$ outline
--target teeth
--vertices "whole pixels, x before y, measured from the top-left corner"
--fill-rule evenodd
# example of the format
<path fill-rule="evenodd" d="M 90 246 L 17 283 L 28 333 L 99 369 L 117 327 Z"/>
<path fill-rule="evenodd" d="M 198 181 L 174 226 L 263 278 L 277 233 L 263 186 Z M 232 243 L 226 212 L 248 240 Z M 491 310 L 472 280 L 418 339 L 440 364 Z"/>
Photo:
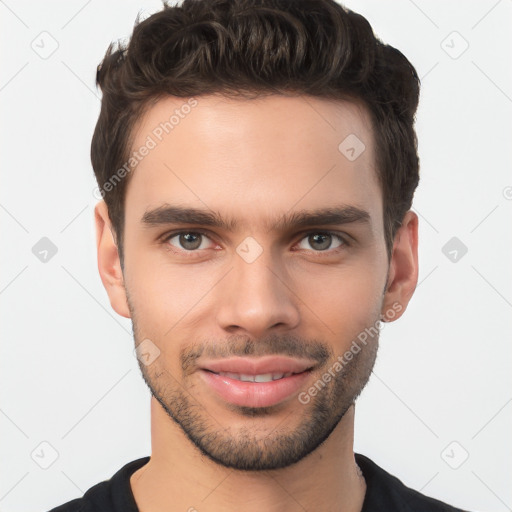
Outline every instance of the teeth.
<path fill-rule="evenodd" d="M 272 373 L 253 375 L 240 374 L 228 372 L 219 372 L 218 374 L 229 378 L 246 382 L 254 382 L 259 383 L 270 382 L 274 380 L 277 380 L 291 376 L 293 372 L 285 373 Z"/>
<path fill-rule="evenodd" d="M 269 382 L 273 380 L 273 375 L 271 374 L 260 374 L 262 375 L 258 375 L 254 376 L 254 382 Z"/>

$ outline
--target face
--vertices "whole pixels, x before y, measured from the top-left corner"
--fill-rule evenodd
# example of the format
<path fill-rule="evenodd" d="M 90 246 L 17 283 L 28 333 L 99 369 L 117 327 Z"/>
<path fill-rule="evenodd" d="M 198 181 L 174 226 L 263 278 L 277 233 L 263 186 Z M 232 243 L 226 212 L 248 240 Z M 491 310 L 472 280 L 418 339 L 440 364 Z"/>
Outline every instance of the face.
<path fill-rule="evenodd" d="M 397 319 L 409 299 L 386 285 L 401 273 L 387 259 L 383 226 L 383 203 L 376 173 L 373 134 L 367 111 L 357 104 L 306 97 L 269 96 L 255 100 L 236 100 L 213 95 L 197 97 L 193 106 L 182 98 L 165 98 L 154 105 L 136 127 L 132 151 L 151 146 L 130 176 L 125 203 L 124 268 L 122 283 L 106 283 L 114 310 L 132 319 L 141 372 L 154 397 L 202 453 L 223 466 L 249 470 L 274 469 L 292 465 L 317 448 L 336 427 L 368 381 L 377 353 L 379 319 L 391 309 Z M 245 382 L 256 374 L 264 382 Z M 172 128 L 164 124 L 176 112 Z"/>

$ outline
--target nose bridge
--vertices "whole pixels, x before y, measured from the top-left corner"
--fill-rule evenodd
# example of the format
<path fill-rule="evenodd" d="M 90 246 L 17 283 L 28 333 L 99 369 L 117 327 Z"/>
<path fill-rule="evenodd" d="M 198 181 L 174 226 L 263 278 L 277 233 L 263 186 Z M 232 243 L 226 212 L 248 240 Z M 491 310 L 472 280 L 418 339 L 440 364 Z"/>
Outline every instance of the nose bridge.
<path fill-rule="evenodd" d="M 283 329 L 296 327 L 299 321 L 299 312 L 293 294 L 286 284 L 286 273 L 281 266 L 280 261 L 275 259 L 270 249 L 264 248 L 253 238 L 248 237 L 237 248 L 233 260 L 233 269 L 228 276 L 229 282 L 229 293 L 222 292 L 218 314 L 218 320 L 222 328 L 231 331 L 237 328 L 255 336 L 260 336 L 267 330 L 278 326 Z"/>

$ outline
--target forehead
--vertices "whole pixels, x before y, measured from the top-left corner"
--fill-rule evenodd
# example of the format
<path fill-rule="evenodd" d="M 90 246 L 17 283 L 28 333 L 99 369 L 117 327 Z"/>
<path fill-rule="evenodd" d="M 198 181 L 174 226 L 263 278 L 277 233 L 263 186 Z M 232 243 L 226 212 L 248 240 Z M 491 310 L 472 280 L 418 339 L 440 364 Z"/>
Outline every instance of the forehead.
<path fill-rule="evenodd" d="M 127 187 L 126 217 L 140 220 L 146 210 L 168 203 L 206 208 L 239 219 L 241 227 L 247 214 L 247 223 L 254 224 L 260 216 L 264 223 L 271 217 L 295 209 L 346 204 L 366 209 L 374 216 L 381 217 L 382 201 L 375 168 L 374 141 L 370 119 L 364 106 L 351 102 L 327 100 L 309 96 L 288 96 L 274 95 L 251 100 L 228 98 L 219 94 L 189 98 L 166 97 L 147 110 L 134 130 L 131 152 L 139 154 Z"/>

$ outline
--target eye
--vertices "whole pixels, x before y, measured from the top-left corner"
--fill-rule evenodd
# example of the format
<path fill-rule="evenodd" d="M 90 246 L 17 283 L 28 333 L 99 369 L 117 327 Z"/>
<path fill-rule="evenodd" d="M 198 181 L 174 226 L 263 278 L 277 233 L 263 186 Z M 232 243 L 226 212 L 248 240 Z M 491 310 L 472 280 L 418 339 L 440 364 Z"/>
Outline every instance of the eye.
<path fill-rule="evenodd" d="M 209 239 L 204 233 L 197 231 L 182 231 L 167 235 L 162 241 L 165 243 L 184 251 L 193 252 L 197 250 L 208 249 L 208 244 L 204 241 Z"/>
<path fill-rule="evenodd" d="M 168 249 L 174 252 L 184 252 L 193 253 L 210 248 L 207 242 L 213 242 L 206 233 L 199 231 L 180 231 L 171 233 L 163 237 L 162 242 Z M 312 231 L 305 234 L 298 245 L 299 249 L 309 250 L 313 247 L 313 251 L 318 253 L 327 252 L 334 252 L 338 249 L 350 245 L 346 238 L 337 233 L 328 231 Z M 310 247 L 305 247 L 306 243 Z"/>
<path fill-rule="evenodd" d="M 328 232 L 311 232 L 307 233 L 305 237 L 301 240 L 301 244 L 305 242 L 317 252 L 323 252 L 329 249 L 337 249 L 343 246 L 347 246 L 349 245 L 345 238 L 340 235 L 339 234 L 327 231 Z M 299 248 L 308 250 L 308 248 L 304 247 L 299 244 Z M 333 246 L 333 239 L 336 240 L 335 244 L 338 244 Z"/>

